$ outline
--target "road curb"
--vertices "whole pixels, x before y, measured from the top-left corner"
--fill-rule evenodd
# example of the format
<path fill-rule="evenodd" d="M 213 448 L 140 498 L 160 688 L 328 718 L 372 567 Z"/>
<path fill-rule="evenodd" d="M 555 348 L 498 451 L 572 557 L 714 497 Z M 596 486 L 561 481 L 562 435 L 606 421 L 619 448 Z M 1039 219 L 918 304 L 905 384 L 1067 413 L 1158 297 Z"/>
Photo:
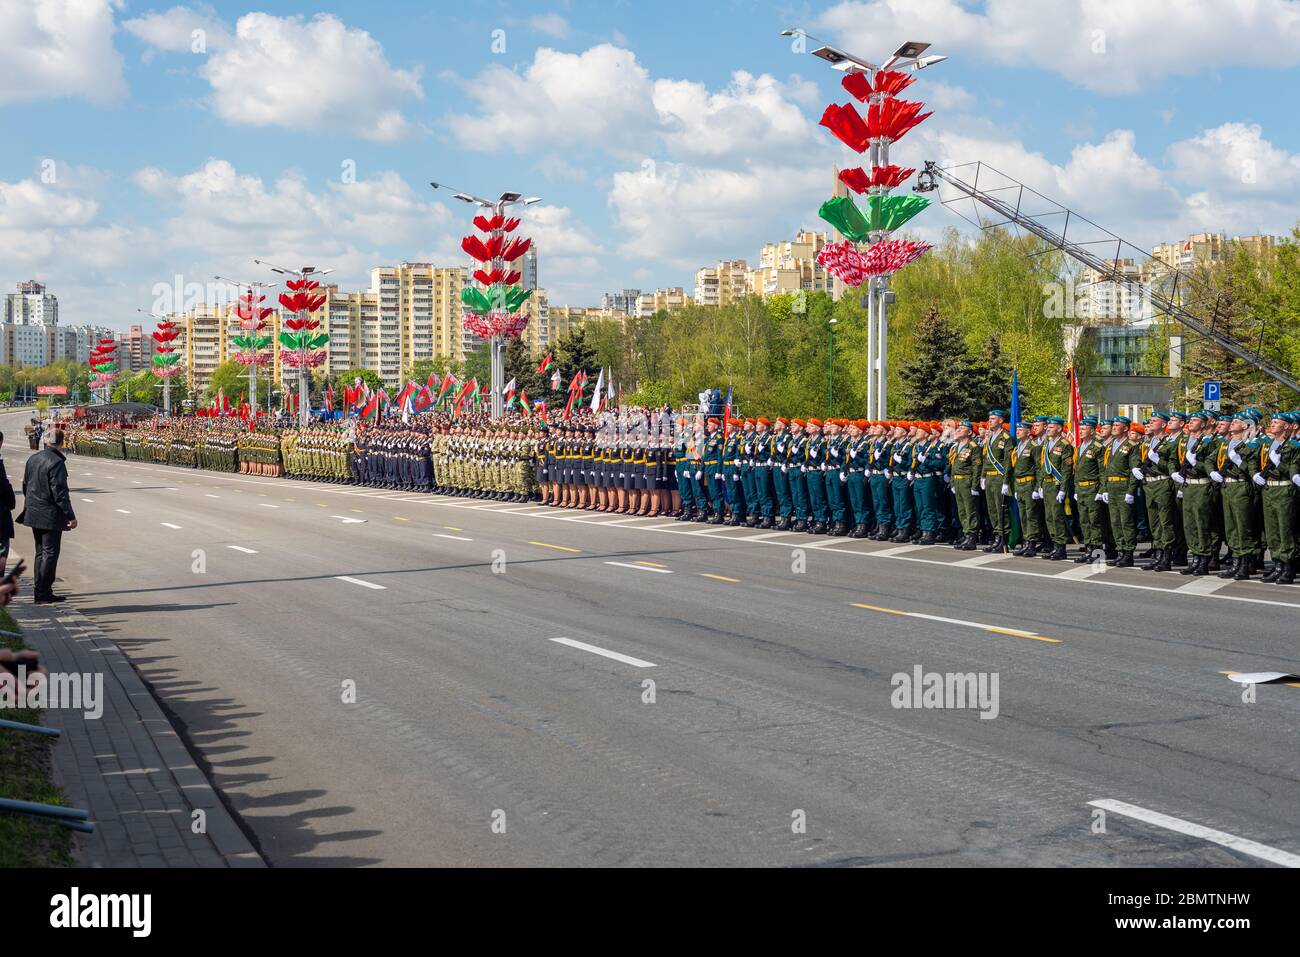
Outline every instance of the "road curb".
<path fill-rule="evenodd" d="M 88 867 L 265 867 L 265 862 L 233 818 L 139 674 L 115 642 L 84 615 L 67 605 L 36 605 L 22 597 L 8 607 L 23 629 L 26 645 L 42 654 L 42 661 L 51 673 L 103 674 L 103 715 L 90 720 L 82 709 L 47 709 L 42 723 L 64 731 L 53 751 L 55 774 L 70 804 L 89 809 L 96 833 L 78 839 L 80 862 Z M 205 833 L 193 833 L 194 811 L 201 810 L 206 819 Z"/>

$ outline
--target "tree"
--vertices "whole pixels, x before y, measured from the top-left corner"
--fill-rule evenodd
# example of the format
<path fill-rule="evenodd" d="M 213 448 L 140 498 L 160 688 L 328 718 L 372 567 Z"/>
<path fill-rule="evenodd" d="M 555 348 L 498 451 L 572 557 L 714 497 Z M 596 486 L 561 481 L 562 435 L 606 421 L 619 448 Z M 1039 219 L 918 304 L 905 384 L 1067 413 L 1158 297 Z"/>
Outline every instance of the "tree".
<path fill-rule="evenodd" d="M 912 354 L 909 361 L 899 372 L 902 388 L 902 408 L 906 417 L 927 420 L 938 420 L 951 415 L 974 416 L 972 409 L 975 404 L 971 389 L 974 379 L 973 363 L 964 341 L 955 328 L 938 308 L 932 307 L 915 329 Z"/>
<path fill-rule="evenodd" d="M 204 404 L 209 403 L 222 391 L 231 406 L 235 406 L 247 400 L 248 384 L 246 368 L 233 360 L 227 360 L 216 367 L 203 397 Z"/>
<path fill-rule="evenodd" d="M 504 365 L 505 382 L 515 379 L 516 390 L 528 393 L 530 399 L 543 398 L 549 385 L 549 373 L 540 376 L 536 370 L 537 364 L 532 355 L 526 342 L 520 338 L 509 340 L 506 351 Z"/>
<path fill-rule="evenodd" d="M 985 342 L 983 351 L 973 364 L 968 387 L 970 404 L 966 411 L 967 418 L 983 419 L 991 409 L 997 408 L 1009 412 L 1012 373 L 1001 350 L 1001 340 L 996 336 L 989 336 Z M 1027 386 L 1017 382 L 1022 409 L 1029 407 Z M 1034 413 L 1062 411 L 1056 409 L 1044 410 L 1035 409 Z"/>
<path fill-rule="evenodd" d="M 160 405 L 161 389 L 156 387 L 162 382 L 148 371 L 141 371 L 119 379 L 113 390 L 111 397 L 113 402 L 135 402 L 153 405 Z M 173 380 L 173 393 L 177 382 Z"/>
<path fill-rule="evenodd" d="M 330 376 L 335 395 L 335 402 L 341 405 L 344 394 L 343 390 L 345 386 L 349 388 L 353 387 L 357 379 L 370 388 L 372 392 L 377 391 L 383 388 L 383 381 L 377 373 L 370 369 L 352 368 Z"/>
<path fill-rule="evenodd" d="M 466 355 L 463 365 L 462 381 L 476 380 L 480 387 L 491 382 L 491 342 L 484 340 L 474 350 Z"/>
<path fill-rule="evenodd" d="M 421 385 L 427 383 L 431 375 L 442 381 L 448 372 L 458 374 L 459 365 L 451 356 L 437 356 L 432 358 L 415 360 L 412 364 L 409 380 Z"/>
<path fill-rule="evenodd" d="M 575 375 L 580 371 L 587 371 L 592 378 L 593 387 L 597 364 L 595 351 L 587 341 L 585 326 L 578 326 L 555 343 L 554 354 L 555 367 L 559 369 L 561 376 L 561 393 L 567 390 Z"/>

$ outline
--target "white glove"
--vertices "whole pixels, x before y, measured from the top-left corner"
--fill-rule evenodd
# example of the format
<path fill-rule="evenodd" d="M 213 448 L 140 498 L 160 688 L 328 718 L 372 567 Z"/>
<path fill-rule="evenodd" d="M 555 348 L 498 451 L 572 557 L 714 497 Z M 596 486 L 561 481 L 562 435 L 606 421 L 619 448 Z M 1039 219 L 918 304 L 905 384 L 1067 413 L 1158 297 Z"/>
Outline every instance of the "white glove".
<path fill-rule="evenodd" d="M 715 481 L 722 481 L 723 477 L 722 473 L 717 473 L 713 476 Z"/>
<path fill-rule="evenodd" d="M 1267 483 L 1261 473 L 1255 473 L 1252 477 L 1253 483 L 1261 487 L 1265 487 Z"/>
<path fill-rule="evenodd" d="M 943 478 L 946 483 L 950 485 L 952 481 L 952 478 L 950 474 L 944 474 Z M 1296 478 L 1300 478 L 1299 474 Z"/>
<path fill-rule="evenodd" d="M 980 492 L 978 489 L 971 488 L 971 495 L 974 496 L 979 496 Z"/>
<path fill-rule="evenodd" d="M 1056 498 L 1057 504 L 1065 502 L 1065 493 L 1062 489 L 1062 491 L 1058 491 Z"/>
<path fill-rule="evenodd" d="M 830 451 L 832 456 L 837 457 L 839 456 L 839 452 L 838 448 L 832 447 Z"/>
<path fill-rule="evenodd" d="M 699 480 L 703 478 L 703 473 L 700 471 L 696 471 L 694 474 L 694 479 Z"/>
<path fill-rule="evenodd" d="M 787 466 L 783 465 L 782 464 L 781 469 L 782 474 L 786 474 L 787 472 Z"/>
<path fill-rule="evenodd" d="M 1034 500 L 1041 500 L 1043 496 L 1041 489 L 1034 489 L 1030 497 Z"/>
<path fill-rule="evenodd" d="M 1102 499 L 1105 504 L 1109 505 L 1109 493 L 1105 491 L 1102 495 Z"/>
<path fill-rule="evenodd" d="M 1148 451 L 1147 459 L 1153 463 L 1159 463 L 1159 456 L 1155 447 L 1153 447 Z"/>
<path fill-rule="evenodd" d="M 1181 473 L 1182 472 L 1175 472 L 1171 474 L 1172 480 L 1176 483 L 1181 485 L 1185 483 L 1185 479 Z"/>
<path fill-rule="evenodd" d="M 733 473 L 732 478 L 733 481 L 740 481 L 740 475 L 737 471 L 737 473 Z"/>
<path fill-rule="evenodd" d="M 1135 500 L 1133 495 L 1126 493 L 1124 497 L 1125 502 L 1128 506 L 1134 504 Z"/>
<path fill-rule="evenodd" d="M 1280 465 L 1280 455 L 1278 449 L 1272 449 L 1269 454 L 1270 459 L 1274 465 Z"/>
<path fill-rule="evenodd" d="M 1197 455 L 1189 449 L 1186 453 L 1186 458 L 1189 463 L 1193 465 L 1197 464 Z"/>
<path fill-rule="evenodd" d="M 1229 450 L 1229 459 L 1235 464 L 1239 466 L 1242 464 L 1242 460 L 1239 454 L 1234 450 Z"/>
<path fill-rule="evenodd" d="M 1007 484 L 1003 484 L 1000 490 L 1001 494 L 1005 496 L 1005 495 L 1009 494 L 1009 488 Z"/>
<path fill-rule="evenodd" d="M 1225 478 L 1217 470 L 1211 472 L 1210 475 L 1211 479 L 1215 481 L 1216 483 L 1223 484 Z"/>
<path fill-rule="evenodd" d="M 1140 468 L 1135 467 L 1130 471 L 1138 481 L 1142 481 L 1145 479 L 1145 475 Z"/>
<path fill-rule="evenodd" d="M 981 478 L 979 486 L 981 490 L 985 490 L 986 486 L 986 478 Z"/>
<path fill-rule="evenodd" d="M 909 470 L 907 473 L 907 478 L 909 481 L 913 481 L 915 477 L 914 472 Z"/>
<path fill-rule="evenodd" d="M 839 475 L 839 479 L 842 483 L 846 482 L 846 474 L 842 472 Z"/>
<path fill-rule="evenodd" d="M 1095 495 L 1094 500 L 1095 502 L 1100 501 L 1104 502 L 1105 498 L 1104 493 L 1099 493 Z"/>
<path fill-rule="evenodd" d="M 800 465 L 800 470 L 801 474 L 806 474 L 807 470 L 807 469 L 806 465 Z"/>
<path fill-rule="evenodd" d="M 1178 490 L 1176 494 L 1176 496 L 1179 500 L 1183 499 L 1184 495 L 1182 490 Z"/>
<path fill-rule="evenodd" d="M 1300 473 L 1296 473 L 1298 474 L 1293 475 L 1291 481 L 1300 488 Z"/>
<path fill-rule="evenodd" d="M 901 454 L 892 454 L 892 461 L 897 463 L 901 462 Z"/>
<path fill-rule="evenodd" d="M 892 472 L 888 469 L 884 469 L 884 477 L 887 479 L 892 479 Z"/>

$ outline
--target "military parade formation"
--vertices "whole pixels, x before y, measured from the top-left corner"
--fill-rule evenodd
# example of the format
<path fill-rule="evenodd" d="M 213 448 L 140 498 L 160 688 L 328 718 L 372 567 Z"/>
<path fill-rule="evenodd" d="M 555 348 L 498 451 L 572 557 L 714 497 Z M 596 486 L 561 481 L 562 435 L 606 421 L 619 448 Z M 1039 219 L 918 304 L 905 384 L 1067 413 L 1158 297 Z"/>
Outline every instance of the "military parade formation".
<path fill-rule="evenodd" d="M 1145 422 L 1084 416 L 1070 439 L 1061 417 L 1039 415 L 1010 427 L 1006 410 L 992 409 L 984 421 L 875 421 L 835 418 L 747 418 L 629 409 L 563 419 L 518 415 L 492 421 L 485 415 L 422 414 L 410 418 L 297 425 L 190 418 L 135 423 L 72 423 L 69 444 L 78 454 L 431 493 L 765 529 L 1012 555 L 1165 572 L 1292 584 L 1300 561 L 1296 543 L 1300 478 L 1300 412 L 1265 413 L 1251 407 L 1233 415 L 1155 411 Z"/>

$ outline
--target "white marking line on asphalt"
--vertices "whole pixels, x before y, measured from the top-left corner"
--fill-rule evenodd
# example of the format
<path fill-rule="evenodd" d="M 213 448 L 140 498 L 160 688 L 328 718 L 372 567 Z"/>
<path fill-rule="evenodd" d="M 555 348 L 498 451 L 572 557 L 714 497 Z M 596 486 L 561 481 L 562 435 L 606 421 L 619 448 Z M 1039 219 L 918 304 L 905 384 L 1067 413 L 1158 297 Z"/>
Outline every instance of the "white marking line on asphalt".
<path fill-rule="evenodd" d="M 881 557 L 891 557 L 931 547 L 918 545 L 907 544 L 868 553 L 874 556 Z"/>
<path fill-rule="evenodd" d="M 462 541 L 472 541 L 472 539 L 467 537 L 448 534 L 440 533 L 433 533 L 435 537 L 439 537 L 447 539 Z"/>
<path fill-rule="evenodd" d="M 553 642 L 606 657 L 639 668 L 656 667 L 653 663 L 594 646 L 589 644 L 564 637 L 547 639 Z"/>
<path fill-rule="evenodd" d="M 332 515 L 331 517 L 335 518 L 346 524 L 366 523 L 366 520 L 338 515 Z"/>
<path fill-rule="evenodd" d="M 81 501 L 89 503 L 93 503 L 94 499 L 82 497 Z"/>
<path fill-rule="evenodd" d="M 1210 576 L 1193 578 L 1191 581 L 1174 589 L 1174 593 L 1208 595 L 1228 586 L 1232 582 L 1231 578 L 1227 580 L 1221 579 L 1216 576 Z"/>
<path fill-rule="evenodd" d="M 349 576 L 335 576 L 337 580 L 340 580 L 375 590 L 384 590 L 387 586 L 382 585 Z"/>
<path fill-rule="evenodd" d="M 181 529 L 182 527 L 178 525 L 166 522 L 162 522 L 161 525 L 172 529 Z"/>
<path fill-rule="evenodd" d="M 642 571 L 658 573 L 672 573 L 671 570 L 632 564 L 614 561 L 607 561 L 603 564 L 619 567 Z"/>
<path fill-rule="evenodd" d="M 280 506 L 274 504 L 268 503 L 258 503 L 262 507 L 275 508 L 279 508 Z"/>
<path fill-rule="evenodd" d="M 1100 799 L 1087 802 L 1092 806 L 1160 827 L 1217 844 L 1250 856 L 1289 868 L 1300 868 L 1300 855 L 1292 853 L 1161 813 L 1113 799 Z"/>
<path fill-rule="evenodd" d="M 1084 580 L 1103 573 L 1109 570 L 1109 566 L 1105 565 L 1104 561 L 1094 561 L 1065 570 L 1054 577 L 1069 580 Z"/>
<path fill-rule="evenodd" d="M 256 554 L 259 553 L 255 550 L 235 545 L 229 545 L 228 548 L 234 550 L 247 554 Z"/>
<path fill-rule="evenodd" d="M 141 480 L 132 480 L 130 481 L 134 484 L 142 484 Z"/>
<path fill-rule="evenodd" d="M 794 534 L 787 531 L 777 531 L 775 532 L 768 532 L 756 535 L 747 536 L 742 540 L 751 541 L 763 541 L 783 535 Z"/>
<path fill-rule="evenodd" d="M 220 496 L 210 493 L 205 493 L 205 497 L 214 498 L 220 498 Z"/>
<path fill-rule="evenodd" d="M 132 514 L 129 510 L 118 508 L 114 510 L 123 514 Z"/>
<path fill-rule="evenodd" d="M 945 617 L 916 612 L 903 611 L 862 603 L 850 603 L 852 607 L 856 607 L 878 612 L 935 621 L 955 625 L 974 628 L 994 633 L 1026 638 L 1047 643 L 1058 644 L 1063 643 L 1058 639 L 1042 636 L 1036 632 Z"/>
<path fill-rule="evenodd" d="M 975 567 L 1006 559 L 1009 555 L 1003 554 L 992 553 L 990 554 L 980 555 L 976 556 L 952 563 L 954 566 Z"/>

